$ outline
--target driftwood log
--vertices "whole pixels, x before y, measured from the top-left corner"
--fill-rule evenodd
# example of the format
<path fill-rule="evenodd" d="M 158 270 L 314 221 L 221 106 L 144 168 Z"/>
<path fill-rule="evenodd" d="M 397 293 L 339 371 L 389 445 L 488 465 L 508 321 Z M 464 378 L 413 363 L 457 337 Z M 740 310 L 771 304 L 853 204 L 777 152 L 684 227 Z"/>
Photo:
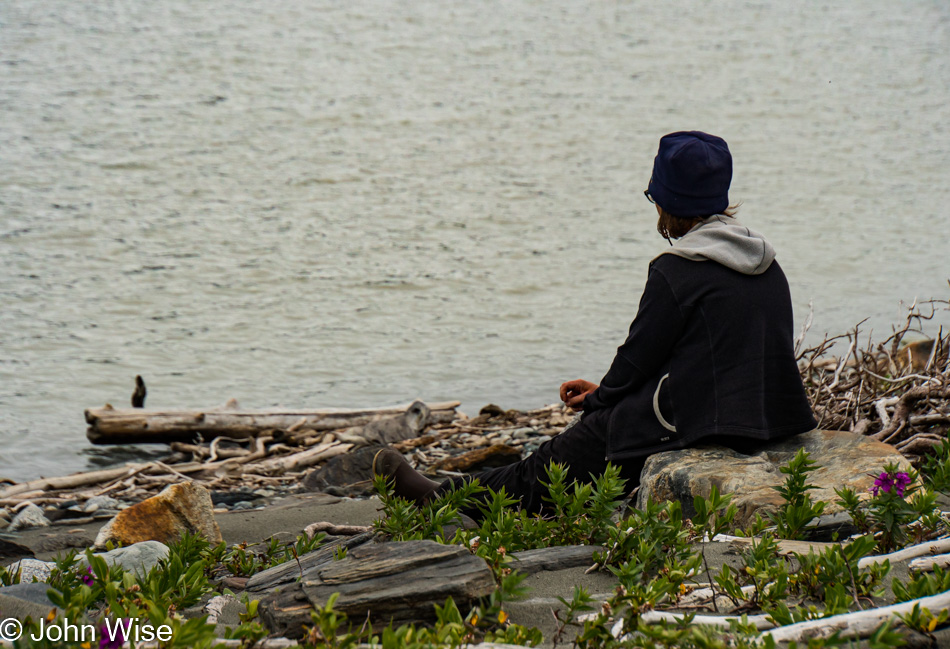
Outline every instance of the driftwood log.
<path fill-rule="evenodd" d="M 912 561 L 908 564 L 908 568 L 913 571 L 933 572 L 936 568 L 945 569 L 950 566 L 950 554 L 941 554 L 935 556 L 916 559 Z"/>
<path fill-rule="evenodd" d="M 381 418 L 388 418 L 399 415 L 423 412 L 416 404 L 426 405 L 417 401 L 410 404 L 373 409 L 263 410 L 241 410 L 228 406 L 216 409 L 168 411 L 140 409 L 116 409 L 109 405 L 101 408 L 90 408 L 85 411 L 85 418 L 88 425 L 87 438 L 94 444 L 119 444 L 193 442 L 200 436 L 204 441 L 220 436 L 241 439 L 259 436 L 274 430 L 296 431 L 303 429 L 316 432 L 366 425 Z M 454 414 L 460 402 L 429 403 L 427 417 L 437 419 Z"/>
<path fill-rule="evenodd" d="M 373 627 L 394 623 L 421 622 L 434 620 L 436 604 L 442 605 L 449 596 L 462 608 L 495 591 L 495 583 L 492 573 L 486 562 L 459 546 L 448 546 L 429 541 L 408 541 L 364 545 L 351 549 L 343 559 L 330 559 L 305 571 L 302 579 L 287 584 L 260 600 L 261 617 L 266 627 L 276 633 L 299 639 L 304 633 L 303 625 L 311 625 L 310 612 L 316 607 L 324 607 L 332 594 L 340 593 L 334 608 L 354 620 L 369 619 Z"/>
<path fill-rule="evenodd" d="M 761 614 L 742 617 L 735 616 L 694 615 L 690 613 L 680 613 L 654 610 L 644 613 L 640 619 L 647 624 L 653 624 L 662 622 L 673 623 L 679 623 L 688 615 L 693 615 L 691 624 L 713 626 L 719 628 L 730 628 L 732 622 L 742 622 L 754 626 L 758 630 L 773 628 L 775 624 L 769 615 Z"/>
<path fill-rule="evenodd" d="M 768 634 L 777 642 L 806 641 L 811 638 L 827 638 L 838 632 L 841 638 L 868 638 L 883 623 L 891 619 L 901 623 L 897 616 L 910 613 L 915 606 L 929 610 L 935 617 L 946 611 L 950 611 L 950 591 L 893 605 L 796 623 L 765 632 L 759 638 L 763 641 Z"/>
<path fill-rule="evenodd" d="M 889 554 L 868 556 L 861 559 L 858 563 L 859 569 L 863 569 L 871 565 L 881 564 L 887 561 L 895 563 L 929 555 L 938 555 L 942 553 L 950 552 L 950 539 L 938 539 L 930 542 L 914 545 Z M 915 569 L 913 561 L 909 567 Z"/>
<path fill-rule="evenodd" d="M 777 543 L 777 554 L 781 556 L 790 556 L 794 554 L 807 554 L 812 551 L 820 552 L 836 544 L 832 543 L 788 540 L 779 540 Z M 730 544 L 730 550 L 736 552 L 740 552 L 749 548 L 755 543 L 762 540 L 757 537 L 740 537 L 723 534 L 719 534 L 712 538 L 712 542 L 724 542 Z"/>
<path fill-rule="evenodd" d="M 521 459 L 520 450 L 504 444 L 494 444 L 488 447 L 472 450 L 461 455 L 440 460 L 433 465 L 431 470 L 435 472 L 439 471 L 462 472 L 467 471 L 475 467 L 502 466 L 516 462 Z"/>

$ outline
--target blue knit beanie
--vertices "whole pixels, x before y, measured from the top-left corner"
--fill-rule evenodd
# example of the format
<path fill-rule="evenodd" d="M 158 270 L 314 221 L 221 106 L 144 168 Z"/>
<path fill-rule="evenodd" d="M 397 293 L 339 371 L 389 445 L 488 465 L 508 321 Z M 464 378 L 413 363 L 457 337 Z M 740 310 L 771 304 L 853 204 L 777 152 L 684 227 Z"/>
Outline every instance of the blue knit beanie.
<path fill-rule="evenodd" d="M 650 195 L 662 209 L 672 215 L 683 217 L 708 216 L 721 213 L 729 206 L 728 193 L 732 176 L 732 159 L 726 142 L 721 138 L 698 131 L 685 131 L 668 134 L 661 138 L 649 186 Z"/>

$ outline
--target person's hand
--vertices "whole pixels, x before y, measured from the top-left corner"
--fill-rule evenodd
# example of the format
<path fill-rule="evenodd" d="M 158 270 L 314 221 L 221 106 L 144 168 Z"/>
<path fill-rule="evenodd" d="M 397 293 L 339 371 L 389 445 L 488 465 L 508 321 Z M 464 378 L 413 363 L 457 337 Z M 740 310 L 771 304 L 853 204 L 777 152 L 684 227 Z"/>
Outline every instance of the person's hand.
<path fill-rule="evenodd" d="M 575 411 L 580 411 L 583 407 L 583 403 L 587 395 L 597 389 L 598 385 L 585 380 L 578 379 L 563 383 L 560 387 L 560 398 L 568 407 Z"/>

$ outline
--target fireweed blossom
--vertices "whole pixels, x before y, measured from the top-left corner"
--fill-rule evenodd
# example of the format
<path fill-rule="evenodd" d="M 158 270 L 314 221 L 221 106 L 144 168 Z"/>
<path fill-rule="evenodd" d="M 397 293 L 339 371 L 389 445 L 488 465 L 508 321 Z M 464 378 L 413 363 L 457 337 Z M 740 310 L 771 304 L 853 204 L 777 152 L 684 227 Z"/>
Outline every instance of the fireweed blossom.
<path fill-rule="evenodd" d="M 909 475 L 905 472 L 898 472 L 895 477 L 895 489 L 898 496 L 903 497 L 906 487 L 910 485 L 911 481 Z"/>
<path fill-rule="evenodd" d="M 98 649 L 122 649 L 126 639 L 125 630 L 122 623 L 116 624 L 114 628 L 110 628 L 110 626 L 107 622 L 99 627 L 100 640 Z"/>
<path fill-rule="evenodd" d="M 912 482 L 909 476 L 906 472 L 898 472 L 893 475 L 888 472 L 883 472 L 874 480 L 874 486 L 869 489 L 873 496 L 878 496 L 880 492 L 889 493 L 893 488 L 898 497 L 903 497 L 907 486 Z"/>

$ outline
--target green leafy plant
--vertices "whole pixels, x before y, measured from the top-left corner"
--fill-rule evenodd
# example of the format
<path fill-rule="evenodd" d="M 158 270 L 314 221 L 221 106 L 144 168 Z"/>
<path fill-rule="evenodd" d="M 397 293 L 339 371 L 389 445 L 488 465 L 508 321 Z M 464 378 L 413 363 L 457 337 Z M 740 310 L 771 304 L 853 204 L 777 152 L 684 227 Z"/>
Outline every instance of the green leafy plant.
<path fill-rule="evenodd" d="M 781 472 L 787 476 L 783 486 L 773 488 L 783 496 L 784 503 L 770 518 L 776 529 L 777 537 L 784 539 L 800 539 L 807 526 L 824 512 L 825 502 L 814 502 L 807 491 L 817 488 L 807 484 L 808 474 L 818 469 L 816 462 L 810 459 L 809 454 L 803 449 L 799 449 L 795 457 L 786 465 L 780 468 Z"/>
<path fill-rule="evenodd" d="M 374 522 L 374 530 L 396 541 L 428 539 L 446 542 L 446 528 L 450 526 L 460 526 L 461 520 L 458 512 L 475 507 L 475 496 L 485 491 L 476 479 L 444 492 L 421 507 L 394 494 L 392 487 L 383 476 L 375 476 L 374 486 L 382 504 L 383 517 Z"/>
<path fill-rule="evenodd" d="M 871 489 L 871 497 L 864 502 L 851 488 L 835 490 L 839 498 L 838 503 L 845 509 L 862 532 L 873 534 L 877 541 L 879 551 L 887 553 L 900 548 L 911 542 L 919 543 L 934 537 L 949 530 L 947 522 L 936 506 L 937 495 L 919 485 L 919 474 L 912 470 L 902 471 L 898 465 L 890 463 L 876 476 L 874 485 Z"/>
<path fill-rule="evenodd" d="M 8 567 L 0 566 L 0 587 L 10 586 L 20 583 L 21 574 L 21 570 L 19 567 L 15 570 L 9 569 Z"/>
<path fill-rule="evenodd" d="M 899 616 L 904 623 L 910 628 L 926 635 L 935 641 L 937 639 L 933 636 L 933 632 L 938 626 L 942 626 L 948 620 L 948 611 L 944 610 L 940 611 L 936 616 L 926 608 L 921 608 L 918 602 L 909 613 Z"/>
<path fill-rule="evenodd" d="M 943 493 L 950 493 L 950 439 L 949 437 L 933 448 L 932 453 L 925 457 L 921 470 L 926 486 L 935 491 Z"/>
<path fill-rule="evenodd" d="M 939 594 L 950 590 L 950 571 L 945 571 L 938 566 L 934 566 L 932 574 L 925 572 L 911 572 L 909 579 L 906 584 L 896 579 L 892 582 L 892 590 L 898 602 L 903 602 Z"/>

